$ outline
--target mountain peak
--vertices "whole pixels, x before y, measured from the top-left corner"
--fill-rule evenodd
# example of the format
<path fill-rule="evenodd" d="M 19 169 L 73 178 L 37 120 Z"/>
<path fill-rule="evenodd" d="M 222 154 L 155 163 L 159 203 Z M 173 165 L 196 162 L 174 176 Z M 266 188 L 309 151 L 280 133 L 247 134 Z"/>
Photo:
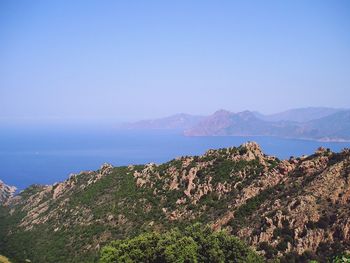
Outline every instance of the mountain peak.
<path fill-rule="evenodd" d="M 229 111 L 224 109 L 220 109 L 216 111 L 215 111 L 213 115 L 215 116 L 220 115 L 229 115 L 233 113 Z"/>
<path fill-rule="evenodd" d="M 242 143 L 242 147 L 243 147 L 249 151 L 250 151 L 257 155 L 261 155 L 262 153 L 262 151 L 260 145 L 256 142 L 252 141 L 248 141 L 250 142 L 247 142 L 243 144 Z"/>

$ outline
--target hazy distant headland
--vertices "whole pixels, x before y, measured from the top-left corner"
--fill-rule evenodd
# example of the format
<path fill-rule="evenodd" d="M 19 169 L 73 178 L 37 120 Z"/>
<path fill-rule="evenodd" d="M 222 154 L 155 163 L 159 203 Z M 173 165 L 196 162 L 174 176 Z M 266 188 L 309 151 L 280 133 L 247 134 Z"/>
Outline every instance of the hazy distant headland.
<path fill-rule="evenodd" d="M 293 109 L 269 115 L 265 115 L 255 111 L 244 111 L 235 113 L 225 110 L 219 110 L 208 116 L 197 116 L 183 113 L 174 115 L 164 118 L 149 120 L 144 120 L 132 123 L 128 123 L 120 126 L 120 128 L 127 129 L 149 130 L 153 129 L 170 130 L 176 130 L 181 132 L 187 136 L 273 136 L 285 138 L 305 139 L 310 140 L 339 142 L 350 141 L 350 110 L 321 107 L 310 107 Z"/>

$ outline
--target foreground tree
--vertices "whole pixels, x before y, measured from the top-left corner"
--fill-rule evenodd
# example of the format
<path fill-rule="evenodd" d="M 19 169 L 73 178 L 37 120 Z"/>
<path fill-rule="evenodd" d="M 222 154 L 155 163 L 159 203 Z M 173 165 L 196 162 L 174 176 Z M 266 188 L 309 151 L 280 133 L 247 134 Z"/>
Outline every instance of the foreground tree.
<path fill-rule="evenodd" d="M 223 231 L 214 232 L 208 226 L 204 226 L 200 224 L 196 224 L 187 228 L 183 231 L 176 229 L 160 234 L 155 232 L 142 234 L 136 237 L 128 239 L 114 241 L 109 245 L 103 248 L 101 252 L 100 263 L 117 263 L 121 262 L 126 263 L 136 262 L 159 263 L 163 262 L 168 263 L 217 263 L 222 262 L 243 263 L 256 263 L 263 262 L 263 259 L 244 243 L 236 238 Z"/>

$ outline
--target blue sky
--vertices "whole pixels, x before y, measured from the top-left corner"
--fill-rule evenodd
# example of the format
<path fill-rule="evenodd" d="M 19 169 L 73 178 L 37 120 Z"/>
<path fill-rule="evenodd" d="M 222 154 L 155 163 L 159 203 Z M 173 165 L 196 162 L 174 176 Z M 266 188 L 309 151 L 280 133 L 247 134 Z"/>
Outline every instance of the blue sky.
<path fill-rule="evenodd" d="M 249 109 L 269 113 L 296 107 L 315 106 L 350 107 L 350 1 L 305 1 L 195 1 L 191 0 L 175 1 L 88 1 L 23 1 L 1 0 L 0 5 L 0 117 L 4 119 L 91 118 L 112 118 L 120 120 L 130 120 L 164 116 L 179 112 L 198 114 L 207 114 L 222 108 L 234 111 Z"/>

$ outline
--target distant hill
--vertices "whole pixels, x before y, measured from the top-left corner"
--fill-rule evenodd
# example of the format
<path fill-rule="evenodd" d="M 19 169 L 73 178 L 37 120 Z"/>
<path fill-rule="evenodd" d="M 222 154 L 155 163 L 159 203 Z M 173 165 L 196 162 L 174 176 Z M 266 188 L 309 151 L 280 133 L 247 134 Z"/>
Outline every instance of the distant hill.
<path fill-rule="evenodd" d="M 233 113 L 228 111 L 220 110 L 209 116 L 200 121 L 197 125 L 188 130 L 185 131 L 185 135 L 190 136 L 214 136 L 243 135 L 255 135 L 264 134 L 268 132 L 272 127 L 270 123 L 260 119 L 256 117 L 254 113 L 247 111 L 237 113 Z"/>
<path fill-rule="evenodd" d="M 313 120 L 322 118 L 333 114 L 342 111 L 342 109 L 329 108 L 325 107 L 309 107 L 305 108 L 301 108 L 293 109 L 269 115 L 265 115 L 258 113 L 257 112 L 257 117 L 264 120 L 269 121 L 282 121 L 303 122 L 307 122 Z"/>
<path fill-rule="evenodd" d="M 303 133 L 305 137 L 314 138 L 319 140 L 328 141 L 328 140 L 333 141 L 350 140 L 350 110 L 346 110 L 348 111 L 343 111 L 335 113 L 326 117 L 325 117 L 308 122 L 303 125 L 304 129 L 305 129 Z"/>
<path fill-rule="evenodd" d="M 297 132 L 300 125 L 289 122 L 271 122 L 265 121 L 257 117 L 253 112 L 247 111 L 236 113 L 221 110 L 216 112 L 212 115 L 202 120 L 195 126 L 185 131 L 184 134 L 188 136 L 258 136 L 262 135 L 267 136 L 280 136 L 287 137 L 291 136 Z"/>
<path fill-rule="evenodd" d="M 132 123 L 128 123 L 121 126 L 121 128 L 128 129 L 137 129 L 141 130 L 152 129 L 178 130 L 184 130 L 194 126 L 195 125 L 205 117 L 201 116 L 198 116 L 187 114 L 182 113 L 174 115 L 163 118 L 148 120 L 143 120 L 136 122 Z"/>

